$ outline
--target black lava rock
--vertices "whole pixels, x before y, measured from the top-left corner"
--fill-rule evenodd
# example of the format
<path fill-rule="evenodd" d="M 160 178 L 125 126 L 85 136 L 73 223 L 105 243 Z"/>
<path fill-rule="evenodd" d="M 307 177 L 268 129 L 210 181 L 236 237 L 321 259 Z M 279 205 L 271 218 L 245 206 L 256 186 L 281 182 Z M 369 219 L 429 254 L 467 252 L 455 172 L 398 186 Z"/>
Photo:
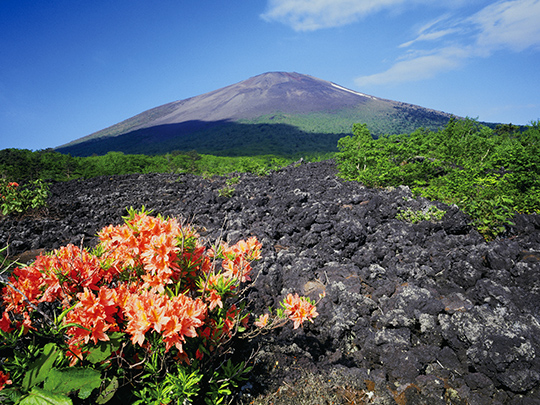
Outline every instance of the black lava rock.
<path fill-rule="evenodd" d="M 238 403 L 279 404 L 373 403 L 384 404 L 511 404 L 540 403 L 540 218 L 536 215 L 517 215 L 505 238 L 487 243 L 470 224 L 470 219 L 456 208 L 414 197 L 408 188 L 372 189 L 338 179 L 334 162 L 330 161 L 288 167 L 263 177 L 241 174 L 231 197 L 219 196 L 227 178 L 205 179 L 190 175 L 156 174 L 116 176 L 52 184 L 47 211 L 20 219 L 4 218 L 0 221 L 0 246 L 9 245 L 9 255 L 23 258 L 70 243 L 86 246 L 95 246 L 97 231 L 106 225 L 121 223 L 127 207 L 146 207 L 156 214 L 178 217 L 195 225 L 210 243 L 221 237 L 231 242 L 254 235 L 263 243 L 263 259 L 254 267 L 255 281 L 248 293 L 251 312 L 260 313 L 293 291 L 316 298 L 324 290 L 327 296 L 319 303 L 316 321 L 294 331 L 290 325 L 241 345 L 236 354 L 246 357 L 257 347 L 254 371 L 236 399 Z M 447 212 L 440 222 L 409 223 L 395 219 L 399 209 L 423 209 L 433 204 Z"/>

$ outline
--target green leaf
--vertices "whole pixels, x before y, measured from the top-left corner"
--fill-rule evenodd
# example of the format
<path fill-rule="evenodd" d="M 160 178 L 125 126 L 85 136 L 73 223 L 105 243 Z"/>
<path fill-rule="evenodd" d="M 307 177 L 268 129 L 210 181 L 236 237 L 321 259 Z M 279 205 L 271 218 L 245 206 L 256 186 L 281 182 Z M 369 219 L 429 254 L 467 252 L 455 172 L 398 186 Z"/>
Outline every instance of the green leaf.
<path fill-rule="evenodd" d="M 18 402 L 22 396 L 23 396 L 18 387 L 14 387 L 12 388 L 4 388 L 0 394 L 0 401 L 4 398 L 8 398 L 10 400 L 14 403 L 18 403 Z"/>
<path fill-rule="evenodd" d="M 62 322 L 62 321 L 67 314 L 69 312 L 78 304 L 75 304 L 70 307 L 64 310 L 55 320 L 55 324 L 58 326 L 60 326 Z M 61 329 L 67 328 L 73 326 L 73 324 L 69 324 L 67 325 L 66 325 L 62 328 Z"/>
<path fill-rule="evenodd" d="M 91 349 L 90 348 L 87 360 L 94 364 L 98 363 L 108 358 L 111 354 L 113 352 L 119 349 L 122 343 L 123 333 L 115 332 L 109 336 L 110 340 L 108 341 L 101 341 Z"/>
<path fill-rule="evenodd" d="M 97 404 L 104 404 L 111 400 L 112 398 L 115 394 L 119 386 L 118 378 L 114 377 L 113 377 L 109 384 L 105 387 L 98 397 L 95 402 Z"/>
<path fill-rule="evenodd" d="M 29 368 L 23 380 L 22 387 L 23 391 L 26 391 L 32 387 L 40 383 L 46 379 L 56 359 L 62 354 L 54 343 L 49 343 L 43 347 L 43 352 L 41 355 Z"/>
<path fill-rule="evenodd" d="M 19 405 L 74 405 L 69 397 L 44 390 L 34 386 L 28 396 L 24 397 L 19 403 Z"/>
<path fill-rule="evenodd" d="M 101 373 L 97 370 L 86 368 L 69 368 L 64 370 L 52 369 L 44 384 L 44 389 L 56 393 L 63 394 L 67 394 L 75 391 L 79 391 L 78 396 L 82 399 L 88 398 L 93 390 L 101 385 Z"/>
<path fill-rule="evenodd" d="M 99 342 L 99 344 L 92 348 L 89 352 L 87 359 L 90 362 L 94 364 L 98 363 L 104 360 L 110 356 L 113 350 L 110 344 L 105 344 L 106 342 Z"/>

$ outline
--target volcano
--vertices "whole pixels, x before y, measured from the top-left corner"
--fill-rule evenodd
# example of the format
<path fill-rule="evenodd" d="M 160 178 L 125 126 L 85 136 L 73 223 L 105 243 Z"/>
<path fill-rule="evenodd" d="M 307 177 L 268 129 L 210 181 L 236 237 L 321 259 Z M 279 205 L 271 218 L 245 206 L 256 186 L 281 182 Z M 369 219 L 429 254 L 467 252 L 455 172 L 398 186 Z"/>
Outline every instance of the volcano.
<path fill-rule="evenodd" d="M 203 153 L 219 155 L 243 155 L 266 154 L 291 155 L 315 152 L 331 152 L 336 150 L 337 140 L 350 133 L 352 124 L 359 122 L 366 123 L 374 135 L 410 132 L 420 127 L 436 129 L 445 125 L 452 115 L 446 113 L 409 104 L 379 98 L 349 89 L 334 83 L 303 74 L 283 72 L 271 72 L 259 75 L 229 86 L 198 96 L 162 105 L 146 111 L 112 126 L 58 147 L 57 151 L 78 156 L 99 155 L 112 151 L 149 154 L 193 150 Z"/>

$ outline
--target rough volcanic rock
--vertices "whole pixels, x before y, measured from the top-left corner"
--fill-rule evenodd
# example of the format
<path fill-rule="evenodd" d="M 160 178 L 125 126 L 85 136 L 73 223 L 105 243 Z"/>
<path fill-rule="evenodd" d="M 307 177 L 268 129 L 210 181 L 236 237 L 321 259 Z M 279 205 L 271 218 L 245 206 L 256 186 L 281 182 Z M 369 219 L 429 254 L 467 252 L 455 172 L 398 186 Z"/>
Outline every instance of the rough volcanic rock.
<path fill-rule="evenodd" d="M 263 244 L 263 259 L 255 267 L 255 280 L 248 293 L 252 312 L 260 313 L 293 291 L 316 298 L 323 290 L 327 294 L 318 306 L 319 318 L 297 331 L 288 326 L 244 344 L 237 354 L 245 357 L 258 348 L 254 359 L 255 369 L 238 398 L 237 403 L 274 404 L 422 404 L 540 404 L 540 217 L 519 214 L 505 237 L 488 243 L 469 225 L 470 219 L 455 207 L 413 198 L 408 188 L 372 189 L 338 179 L 333 161 L 290 166 L 264 177 L 241 174 L 230 199 L 218 194 L 225 185 L 226 178 L 205 179 L 189 175 L 153 174 L 108 177 L 52 184 L 48 210 L 39 217 L 5 218 L 0 222 L 0 245 L 10 244 L 11 256 L 53 249 L 68 243 L 93 246 L 97 230 L 110 223 L 121 223 L 127 207 L 146 207 L 164 215 L 179 217 L 195 225 L 210 242 L 221 236 L 231 243 L 255 234 Z M 424 209 L 433 204 L 447 212 L 441 221 L 413 224 L 394 219 L 399 209 Z"/>

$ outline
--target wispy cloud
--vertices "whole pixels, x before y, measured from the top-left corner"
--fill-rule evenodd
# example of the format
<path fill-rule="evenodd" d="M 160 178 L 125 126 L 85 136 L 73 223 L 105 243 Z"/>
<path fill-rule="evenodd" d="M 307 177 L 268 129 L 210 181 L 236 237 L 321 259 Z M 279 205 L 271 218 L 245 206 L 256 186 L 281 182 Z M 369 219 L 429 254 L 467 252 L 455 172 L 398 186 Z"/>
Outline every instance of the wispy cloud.
<path fill-rule="evenodd" d="M 421 27 L 417 30 L 417 37 L 414 39 L 399 45 L 400 48 L 404 48 L 409 47 L 413 44 L 417 42 L 427 41 L 431 41 L 439 39 L 451 34 L 458 33 L 459 29 L 450 25 L 448 22 L 451 18 L 450 14 L 445 14 L 435 20 L 429 22 Z M 443 29 L 438 27 L 443 26 Z"/>
<path fill-rule="evenodd" d="M 495 52 L 502 49 L 519 52 L 529 48 L 540 48 L 540 0 L 501 0 L 488 6 L 468 17 L 455 19 L 445 16 L 418 29 L 416 38 L 401 44 L 399 48 L 408 48 L 408 52 L 402 56 L 386 71 L 357 78 L 355 82 L 358 86 L 391 84 L 422 80 L 434 77 L 443 72 L 453 70 L 465 64 L 472 58 L 489 57 Z M 412 45 L 431 45 L 431 48 L 412 49 Z"/>
<path fill-rule="evenodd" d="M 446 47 L 430 54 L 416 55 L 415 57 L 397 62 L 390 68 L 387 71 L 371 75 L 359 77 L 354 82 L 359 86 L 390 84 L 422 80 L 431 78 L 442 72 L 453 70 L 461 66 L 464 60 L 470 52 L 468 49 L 463 49 L 455 47 Z"/>
<path fill-rule="evenodd" d="M 268 21 L 277 21 L 288 25 L 297 31 L 311 31 L 323 28 L 335 27 L 345 25 L 356 21 L 365 15 L 409 2 L 415 2 L 415 0 L 269 0 L 267 10 L 261 17 Z"/>
<path fill-rule="evenodd" d="M 312 31 L 320 29 L 342 26 L 355 22 L 364 17 L 383 10 L 387 10 L 393 13 L 420 4 L 430 7 L 434 4 L 433 0 L 268 0 L 266 12 L 260 16 L 267 21 L 275 21 L 288 25 L 296 31 Z M 438 0 L 435 6 L 455 9 L 467 4 L 483 0 Z"/>
<path fill-rule="evenodd" d="M 447 30 L 442 30 L 429 33 L 426 33 L 419 36 L 415 39 L 402 44 L 398 47 L 408 47 L 415 43 L 415 42 L 426 41 L 430 41 L 438 39 L 456 32 L 456 30 L 454 29 L 445 29 Z"/>
<path fill-rule="evenodd" d="M 515 51 L 521 51 L 530 47 L 540 48 L 540 0 L 515 0 L 513 1 L 500 1 L 485 8 L 467 20 L 466 22 L 477 26 L 480 31 L 477 38 L 477 45 L 490 51 L 501 48 L 506 48 Z"/>
<path fill-rule="evenodd" d="M 414 38 L 395 46 L 406 50 L 387 71 L 356 78 L 356 85 L 378 85 L 421 80 L 434 77 L 441 73 L 459 68 L 472 58 L 487 57 L 500 50 L 519 52 L 529 48 L 540 49 L 540 0 L 500 0 L 486 6 L 473 15 L 455 17 L 447 13 L 419 28 Z M 386 9 L 391 10 L 416 6 L 422 2 L 426 8 L 434 4 L 428 0 L 269 0 L 267 10 L 261 17 L 268 21 L 277 21 L 288 25 L 297 31 L 308 31 L 341 26 L 355 22 L 366 16 Z M 470 4 L 470 0 L 440 0 L 437 5 L 457 9 Z"/>

